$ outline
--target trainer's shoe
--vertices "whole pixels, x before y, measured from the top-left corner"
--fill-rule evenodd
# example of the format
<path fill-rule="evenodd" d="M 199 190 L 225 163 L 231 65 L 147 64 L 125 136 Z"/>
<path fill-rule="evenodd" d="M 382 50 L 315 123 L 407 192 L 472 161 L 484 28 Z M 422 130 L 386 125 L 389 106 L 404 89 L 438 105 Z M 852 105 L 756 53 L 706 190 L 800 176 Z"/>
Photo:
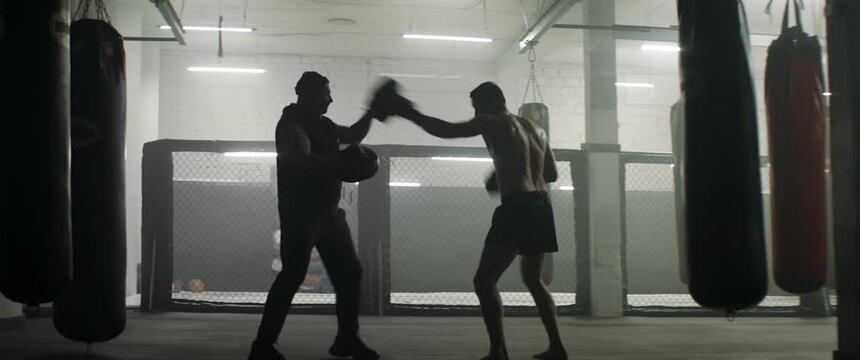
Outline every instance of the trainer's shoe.
<path fill-rule="evenodd" d="M 341 357 L 351 357 L 356 360 L 375 360 L 380 358 L 380 356 L 377 352 L 370 348 L 357 337 L 350 339 L 346 339 L 338 337 L 330 348 L 329 353 L 334 356 Z"/>

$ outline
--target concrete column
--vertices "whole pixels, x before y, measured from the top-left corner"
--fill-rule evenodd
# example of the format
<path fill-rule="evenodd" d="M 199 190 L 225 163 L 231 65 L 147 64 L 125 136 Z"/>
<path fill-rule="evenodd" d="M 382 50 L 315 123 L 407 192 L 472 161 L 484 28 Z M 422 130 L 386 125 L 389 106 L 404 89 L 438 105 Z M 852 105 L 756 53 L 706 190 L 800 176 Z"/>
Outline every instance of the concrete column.
<path fill-rule="evenodd" d="M 390 240 L 390 189 L 389 185 L 390 175 L 390 157 L 381 153 L 379 170 L 373 178 L 360 182 L 358 186 L 358 254 L 362 269 L 361 292 L 362 292 L 361 311 L 362 315 L 371 315 L 382 316 L 390 303 Z"/>
<path fill-rule="evenodd" d="M 827 0 L 827 36 L 829 59 L 831 118 L 831 159 L 833 229 L 836 262 L 838 302 L 838 349 L 832 357 L 837 360 L 860 360 L 860 281 L 860 227 L 860 201 L 858 189 L 860 185 L 860 172 L 857 165 L 860 160 L 860 70 L 857 66 L 860 61 L 860 39 L 856 35 L 860 29 L 857 19 L 860 15 L 860 0 Z"/>
<path fill-rule="evenodd" d="M 584 36 L 586 127 L 586 142 L 582 147 L 587 154 L 588 176 L 589 235 L 587 248 L 589 252 L 588 279 L 588 313 L 592 316 L 602 317 L 623 316 L 623 311 L 621 239 L 621 196 L 619 163 L 620 147 L 618 139 L 617 99 L 615 84 L 616 80 L 616 49 L 614 33 L 609 31 L 585 30 Z M 587 25 L 615 25 L 615 0 L 584 0 L 583 18 Z"/>

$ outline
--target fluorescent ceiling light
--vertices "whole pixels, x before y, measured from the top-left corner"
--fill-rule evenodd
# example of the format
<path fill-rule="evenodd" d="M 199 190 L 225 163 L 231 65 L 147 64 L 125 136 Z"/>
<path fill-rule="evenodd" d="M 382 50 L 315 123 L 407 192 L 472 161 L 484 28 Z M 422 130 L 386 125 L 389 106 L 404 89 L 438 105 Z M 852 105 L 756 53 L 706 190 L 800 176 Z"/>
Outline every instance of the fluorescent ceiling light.
<path fill-rule="evenodd" d="M 431 160 L 444 161 L 455 161 L 476 162 L 492 162 L 492 158 L 476 157 L 445 157 L 437 156 L 435 157 L 431 157 Z"/>
<path fill-rule="evenodd" d="M 410 78 L 433 79 L 460 79 L 463 77 L 460 75 L 445 75 L 425 74 L 403 73 L 381 73 L 378 75 L 383 76 L 399 78 Z"/>
<path fill-rule="evenodd" d="M 644 88 L 654 88 L 655 86 L 654 84 L 644 83 L 640 83 L 620 82 L 616 82 L 615 85 L 617 87 L 623 87 Z"/>
<path fill-rule="evenodd" d="M 420 183 L 410 182 L 389 182 L 389 186 L 394 187 L 420 187 L 421 185 Z"/>
<path fill-rule="evenodd" d="M 239 183 L 244 181 L 236 179 L 230 179 L 208 178 L 192 177 L 190 178 L 174 178 L 173 181 L 178 182 L 196 182 L 217 183 Z"/>
<path fill-rule="evenodd" d="M 218 67 L 188 67 L 188 70 L 194 72 L 208 72 L 231 73 L 264 73 L 265 71 L 264 69 L 252 68 L 240 68 Z"/>
<path fill-rule="evenodd" d="M 277 157 L 277 152 L 225 152 L 223 156 L 230 157 L 243 157 L 264 158 Z"/>
<path fill-rule="evenodd" d="M 643 51 L 667 52 L 680 52 L 680 47 L 675 44 L 668 45 L 652 44 L 644 44 L 639 48 Z"/>
<path fill-rule="evenodd" d="M 562 185 L 564 186 L 560 186 L 559 189 L 562 190 L 570 191 L 574 190 L 574 187 L 572 186 L 568 186 Z"/>
<path fill-rule="evenodd" d="M 436 75 L 428 74 L 420 74 L 400 73 L 381 73 L 378 75 L 390 77 L 411 78 L 420 78 L 427 79 L 434 78 L 438 77 Z"/>
<path fill-rule="evenodd" d="M 227 27 L 207 26 L 184 26 L 182 27 L 184 30 L 197 31 L 212 31 L 235 32 L 241 32 L 248 33 L 256 30 L 253 28 Z M 163 30 L 170 30 L 172 26 L 166 25 L 161 25 L 159 28 Z"/>
<path fill-rule="evenodd" d="M 437 40 L 457 41 L 470 42 L 479 42 L 488 43 L 494 41 L 490 38 L 474 37 L 448 36 L 434 35 L 406 34 L 403 34 L 402 37 L 408 39 L 414 39 Z"/>

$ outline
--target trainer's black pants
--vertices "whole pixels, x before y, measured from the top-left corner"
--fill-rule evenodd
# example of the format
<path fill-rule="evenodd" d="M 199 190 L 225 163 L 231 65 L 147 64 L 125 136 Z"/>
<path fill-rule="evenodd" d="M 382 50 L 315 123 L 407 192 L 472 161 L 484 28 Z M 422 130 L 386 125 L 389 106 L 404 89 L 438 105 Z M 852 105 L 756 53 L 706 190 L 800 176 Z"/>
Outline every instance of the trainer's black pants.
<path fill-rule="evenodd" d="M 315 245 L 336 293 L 336 308 L 338 328 L 338 336 L 350 337 L 357 335 L 360 292 L 361 270 L 343 208 L 335 208 L 328 210 L 292 215 L 282 213 L 280 252 L 283 268 L 276 278 L 269 291 L 262 320 L 257 335 L 257 341 L 261 343 L 276 343 L 294 296 L 305 279 L 312 249 Z"/>

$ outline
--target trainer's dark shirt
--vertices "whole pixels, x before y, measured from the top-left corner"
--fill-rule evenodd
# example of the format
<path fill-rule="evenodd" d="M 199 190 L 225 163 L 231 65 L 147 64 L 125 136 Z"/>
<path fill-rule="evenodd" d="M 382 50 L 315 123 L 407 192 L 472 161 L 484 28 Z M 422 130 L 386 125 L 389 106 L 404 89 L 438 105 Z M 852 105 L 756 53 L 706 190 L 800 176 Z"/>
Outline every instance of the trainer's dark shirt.
<path fill-rule="evenodd" d="M 326 116 L 316 116 L 293 103 L 284 109 L 276 128 L 278 199 L 279 210 L 282 217 L 286 215 L 311 215 L 322 210 L 330 210 L 336 208 L 340 199 L 342 182 L 335 177 L 333 172 L 313 174 L 309 174 L 300 166 L 292 162 L 301 161 L 307 162 L 310 159 L 298 160 L 302 155 L 292 155 L 301 142 L 310 143 L 310 154 L 331 158 L 336 157 L 338 150 L 338 126 Z"/>

